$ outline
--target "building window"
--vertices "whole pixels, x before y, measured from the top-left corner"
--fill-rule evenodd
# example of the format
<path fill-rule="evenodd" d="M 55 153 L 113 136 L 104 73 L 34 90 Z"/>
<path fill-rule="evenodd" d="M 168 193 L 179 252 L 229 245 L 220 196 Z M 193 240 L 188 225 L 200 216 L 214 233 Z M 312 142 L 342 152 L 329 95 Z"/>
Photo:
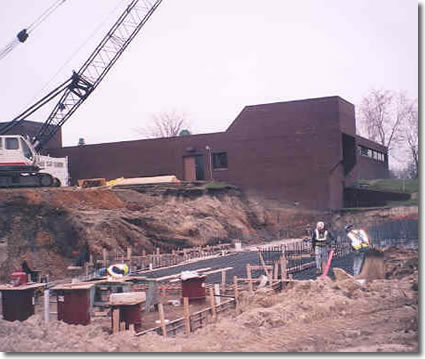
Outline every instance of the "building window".
<path fill-rule="evenodd" d="M 381 162 L 385 162 L 385 154 L 381 152 L 359 145 L 359 151 L 361 156 L 364 156 L 369 158 L 374 159 Z"/>
<path fill-rule="evenodd" d="M 228 167 L 227 158 L 227 154 L 226 152 L 223 152 L 219 153 L 213 153 L 212 157 L 213 167 L 215 169 L 227 169 Z"/>
<path fill-rule="evenodd" d="M 2 138 L 0 138 L 0 151 L 2 148 Z"/>
<path fill-rule="evenodd" d="M 46 164 L 47 167 L 51 167 L 52 166 L 52 162 L 51 161 L 47 161 Z"/>
<path fill-rule="evenodd" d="M 61 162 L 55 162 L 54 165 L 54 167 L 58 168 L 62 168 L 63 167 L 63 163 Z"/>
<path fill-rule="evenodd" d="M 6 138 L 5 141 L 5 148 L 9 150 L 15 150 L 19 149 L 19 143 L 17 138 Z"/>

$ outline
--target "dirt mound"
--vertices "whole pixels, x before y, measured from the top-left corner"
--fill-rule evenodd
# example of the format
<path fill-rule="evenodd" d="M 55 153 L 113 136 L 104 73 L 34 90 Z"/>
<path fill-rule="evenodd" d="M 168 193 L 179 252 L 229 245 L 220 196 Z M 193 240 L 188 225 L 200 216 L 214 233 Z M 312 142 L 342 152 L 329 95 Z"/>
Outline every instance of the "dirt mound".
<path fill-rule="evenodd" d="M 238 192 L 233 189 L 227 193 L 222 191 L 218 194 L 210 195 L 205 191 L 201 191 L 197 197 L 192 191 L 189 196 L 185 187 L 180 194 L 177 187 L 171 192 L 158 193 L 158 189 L 144 193 L 129 189 L 116 189 L 94 188 L 88 189 L 60 188 L 56 189 L 41 189 L 7 190 L 0 191 L 0 241 L 8 256 L 3 256 L 0 265 L 1 280 L 7 279 L 9 273 L 18 269 L 25 257 L 31 266 L 54 278 L 62 278 L 67 275 L 66 267 L 70 265 L 79 265 L 88 260 L 89 253 L 101 257 L 102 249 L 126 251 L 127 246 L 133 249 L 133 254 L 141 254 L 143 249 L 152 254 L 155 248 L 160 248 L 162 252 L 169 252 L 173 249 L 228 242 L 238 238 L 247 243 L 259 242 L 264 233 L 273 231 L 273 224 L 269 222 L 266 210 L 257 205 L 253 205 Z"/>
<path fill-rule="evenodd" d="M 239 314 L 234 311 L 227 312 L 217 322 L 195 332 L 189 337 L 165 338 L 155 334 L 148 334 L 137 338 L 128 332 L 111 335 L 94 320 L 90 326 L 78 326 L 52 321 L 47 327 L 40 317 L 34 316 L 24 322 L 7 322 L 0 319 L 0 350 L 9 352 L 14 351 L 44 351 L 79 352 L 83 351 L 140 352 L 285 352 L 334 352 L 339 351 L 362 352 L 367 351 L 404 352 L 418 352 L 418 294 L 409 281 L 409 275 L 395 279 L 370 281 L 363 285 L 353 278 L 348 277 L 335 281 L 328 279 L 323 280 L 292 282 L 280 293 L 275 293 L 269 288 L 262 289 L 253 294 L 242 292 Z"/>

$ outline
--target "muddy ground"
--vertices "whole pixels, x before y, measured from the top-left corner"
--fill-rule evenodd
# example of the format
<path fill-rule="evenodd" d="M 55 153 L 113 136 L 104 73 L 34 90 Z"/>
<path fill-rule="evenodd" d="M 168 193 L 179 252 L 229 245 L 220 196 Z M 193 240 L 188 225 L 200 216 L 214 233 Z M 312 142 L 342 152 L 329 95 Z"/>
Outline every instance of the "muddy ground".
<path fill-rule="evenodd" d="M 362 284 L 351 278 L 336 280 L 316 280 L 293 282 L 280 293 L 275 293 L 267 289 L 258 290 L 254 295 L 242 292 L 240 311 L 231 310 L 220 317 L 217 322 L 195 332 L 189 337 L 165 338 L 153 333 L 137 337 L 126 331 L 112 336 L 100 326 L 77 326 L 53 321 L 46 326 L 39 315 L 34 316 L 24 322 L 7 322 L 0 319 L 0 350 L 7 352 L 57 352 L 103 352 L 300 352 L 418 352 L 418 252 L 413 250 L 391 248 L 385 251 L 385 261 L 386 279 L 373 280 Z"/>
<path fill-rule="evenodd" d="M 66 268 L 70 265 L 79 265 L 88 260 L 89 253 L 100 259 L 103 246 L 109 251 L 119 249 L 125 252 L 128 246 L 133 249 L 133 255 L 141 255 L 144 249 L 149 254 L 159 247 L 163 253 L 180 248 L 231 242 L 239 239 L 245 244 L 260 243 L 285 238 L 298 238 L 308 235 L 308 230 L 320 219 L 341 229 L 347 223 L 359 224 L 367 228 L 369 224 L 411 214 L 417 217 L 418 207 L 400 208 L 341 214 L 282 207 L 245 196 L 242 192 L 233 187 L 212 190 L 198 184 L 181 184 L 177 185 L 162 185 L 129 189 L 93 188 L 86 189 L 76 188 L 24 189 L 0 190 L 0 282 L 8 281 L 10 273 L 20 269 L 22 262 L 25 258 L 31 267 L 49 275 L 51 279 L 61 279 L 68 275 Z"/>

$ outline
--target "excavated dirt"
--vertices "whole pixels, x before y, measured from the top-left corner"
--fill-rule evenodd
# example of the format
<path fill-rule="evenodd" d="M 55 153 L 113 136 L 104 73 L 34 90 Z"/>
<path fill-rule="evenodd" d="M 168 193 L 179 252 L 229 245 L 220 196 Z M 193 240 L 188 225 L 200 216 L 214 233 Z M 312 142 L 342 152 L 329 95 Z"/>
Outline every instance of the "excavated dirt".
<path fill-rule="evenodd" d="M 12 322 L 0 321 L 0 350 L 8 352 L 27 351 L 50 352 L 54 351 L 69 352 L 81 351 L 140 352 L 345 352 L 418 352 L 418 255 L 416 251 L 390 249 L 384 252 L 388 279 L 376 280 L 361 284 L 352 277 L 334 281 L 329 279 L 323 280 L 293 282 L 282 292 L 276 294 L 268 289 L 259 290 L 253 295 L 242 292 L 240 312 L 230 311 L 220 318 L 217 322 L 197 331 L 189 337 L 165 338 L 153 333 L 136 338 L 129 331 L 111 335 L 95 324 L 84 327 L 52 321 L 47 327 L 39 316 L 34 316 L 24 322 Z"/>
<path fill-rule="evenodd" d="M 0 282 L 8 281 L 10 273 L 19 269 L 25 258 L 31 267 L 49 275 L 51 279 L 61 279 L 67 275 L 66 268 L 70 265 L 79 265 L 88 260 L 89 254 L 100 257 L 104 247 L 110 251 L 121 249 L 124 253 L 127 247 L 133 248 L 133 255 L 141 255 L 143 250 L 150 254 L 158 247 L 163 252 L 169 252 L 173 249 L 228 242 L 238 239 L 246 244 L 264 242 L 284 238 L 299 238 L 308 235 L 308 231 L 319 219 L 332 224 L 334 228 L 342 228 L 347 223 L 359 224 L 367 228 L 369 224 L 409 215 L 417 218 L 418 207 L 369 211 L 338 215 L 294 208 L 283 208 L 245 197 L 243 193 L 234 188 L 215 190 L 207 189 L 201 185 L 183 184 L 179 185 L 155 185 L 129 189 L 91 188 L 87 189 L 73 188 L 29 189 L 0 190 Z"/>
<path fill-rule="evenodd" d="M 109 250 L 132 248 L 134 254 L 141 254 L 143 249 L 150 253 L 159 247 L 164 252 L 169 252 L 173 249 L 228 242 L 238 238 L 253 243 L 259 242 L 273 226 L 265 209 L 249 201 L 238 191 L 233 189 L 210 194 L 204 189 L 176 188 L 160 191 L 156 187 L 147 192 L 128 189 L 113 189 L 103 188 L 83 189 L 73 188 L 5 190 L 0 191 L 0 243 L 7 254 L 1 258 L 0 268 L 1 280 L 8 280 L 8 273 L 18 270 L 24 258 L 30 266 L 50 275 L 50 278 L 63 278 L 68 265 L 76 265 L 88 260 L 88 253 L 100 256 L 104 247 Z"/>

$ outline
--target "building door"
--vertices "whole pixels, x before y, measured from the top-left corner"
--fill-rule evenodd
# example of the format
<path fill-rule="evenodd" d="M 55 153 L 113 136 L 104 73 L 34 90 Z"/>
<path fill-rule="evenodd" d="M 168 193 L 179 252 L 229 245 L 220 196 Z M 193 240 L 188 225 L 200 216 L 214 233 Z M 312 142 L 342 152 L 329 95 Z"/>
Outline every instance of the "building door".
<path fill-rule="evenodd" d="M 204 180 L 205 178 L 204 164 L 204 160 L 202 155 L 198 155 L 196 156 L 192 156 L 184 157 L 184 180 L 190 182 L 198 180 Z"/>

